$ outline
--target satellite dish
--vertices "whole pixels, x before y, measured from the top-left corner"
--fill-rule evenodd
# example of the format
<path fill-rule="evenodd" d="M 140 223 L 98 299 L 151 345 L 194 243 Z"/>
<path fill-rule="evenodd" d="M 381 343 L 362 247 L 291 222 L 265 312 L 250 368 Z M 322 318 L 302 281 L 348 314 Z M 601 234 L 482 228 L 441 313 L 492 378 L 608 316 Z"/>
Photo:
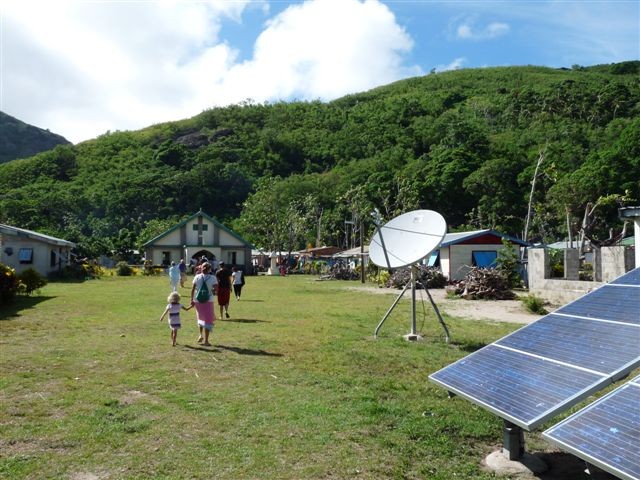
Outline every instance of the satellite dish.
<path fill-rule="evenodd" d="M 376 210 L 372 213 L 374 217 L 377 229 L 371 241 L 369 249 L 369 257 L 371 261 L 380 267 L 391 269 L 411 266 L 411 278 L 390 308 L 375 329 L 374 334 L 375 339 L 383 324 L 409 287 L 411 288 L 412 312 L 411 332 L 403 337 L 408 340 L 418 340 L 422 338 L 416 331 L 416 284 L 420 283 L 427 294 L 440 323 L 444 330 L 447 344 L 450 340 L 449 331 L 426 285 L 419 281 L 417 263 L 438 248 L 443 240 L 446 233 L 446 221 L 439 213 L 429 210 L 417 210 L 402 214 L 380 227 L 380 213 Z"/>
<path fill-rule="evenodd" d="M 378 228 L 371 241 L 369 249 L 369 257 L 377 266 L 385 268 L 397 268 L 406 267 L 417 263 L 438 248 L 445 236 L 447 227 L 445 219 L 437 212 L 430 210 L 415 210 L 396 217 L 384 225 Z"/>

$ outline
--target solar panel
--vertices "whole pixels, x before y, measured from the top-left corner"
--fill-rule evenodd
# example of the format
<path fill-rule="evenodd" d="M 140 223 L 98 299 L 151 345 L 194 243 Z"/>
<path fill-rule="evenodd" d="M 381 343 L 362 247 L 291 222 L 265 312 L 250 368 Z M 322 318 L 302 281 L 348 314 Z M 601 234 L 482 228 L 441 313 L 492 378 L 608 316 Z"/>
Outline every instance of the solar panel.
<path fill-rule="evenodd" d="M 605 396 L 569 417 L 562 422 L 543 432 L 543 437 L 565 450 L 594 465 L 622 479 L 640 479 L 640 375 Z"/>
<path fill-rule="evenodd" d="M 531 353 L 561 362 L 570 364 L 574 363 L 586 369 L 603 374 L 613 373 L 620 366 L 632 361 L 640 354 L 640 331 L 636 326 L 623 324 L 613 327 L 609 322 L 589 321 L 578 318 L 550 314 L 533 323 L 527 328 L 518 330 L 512 334 L 497 341 L 497 345 Z M 638 341 L 628 341 L 634 338 Z"/>
<path fill-rule="evenodd" d="M 607 284 L 558 310 L 477 351 L 431 375 L 431 381 L 464 398 L 527 430 L 532 430 L 553 416 L 629 373 L 640 364 L 640 268 L 617 279 L 615 285 Z"/>
<path fill-rule="evenodd" d="M 637 269 L 632 270 L 612 281 L 611 284 L 619 284 L 636 285 L 636 286 L 640 285 L 640 268 L 635 268 Z"/>
<path fill-rule="evenodd" d="M 640 324 L 640 308 L 637 302 L 639 291 L 639 286 L 616 284 L 614 285 L 605 285 L 575 301 L 557 310 L 556 313 L 603 320 L 618 321 L 622 322 Z"/>

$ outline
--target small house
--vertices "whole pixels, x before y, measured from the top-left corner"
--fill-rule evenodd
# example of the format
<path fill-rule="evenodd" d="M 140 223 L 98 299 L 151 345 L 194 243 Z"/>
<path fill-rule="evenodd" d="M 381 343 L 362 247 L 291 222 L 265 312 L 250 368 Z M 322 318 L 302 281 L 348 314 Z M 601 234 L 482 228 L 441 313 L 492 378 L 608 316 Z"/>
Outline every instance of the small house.
<path fill-rule="evenodd" d="M 247 272 L 252 272 L 251 259 L 252 245 L 239 235 L 223 225 L 214 218 L 201 211 L 199 211 L 156 237 L 148 241 L 144 245 L 145 259 L 156 265 L 168 266 L 172 261 L 177 263 L 183 258 L 188 265 L 192 259 L 196 261 L 205 256 L 210 260 L 215 260 L 225 263 L 230 266 L 235 265 Z"/>
<path fill-rule="evenodd" d="M 369 245 L 365 245 L 361 247 L 360 246 L 334 254 L 333 258 L 345 261 L 354 267 L 362 263 L 367 264 L 369 260 Z"/>
<path fill-rule="evenodd" d="M 466 232 L 447 233 L 444 238 L 438 250 L 434 251 L 426 260 L 427 266 L 438 266 L 446 277 L 453 282 L 464 279 L 470 268 L 475 266 L 479 267 L 494 268 L 497 264 L 498 252 L 505 248 L 501 240 L 505 239 L 519 251 L 520 247 L 527 247 L 528 243 L 510 236 L 489 229 Z"/>
<path fill-rule="evenodd" d="M 18 274 L 29 268 L 33 268 L 42 275 L 47 275 L 61 270 L 71 263 L 71 250 L 76 246 L 72 242 L 36 232 L 7 225 L 0 224 L 0 263 L 15 269 Z"/>

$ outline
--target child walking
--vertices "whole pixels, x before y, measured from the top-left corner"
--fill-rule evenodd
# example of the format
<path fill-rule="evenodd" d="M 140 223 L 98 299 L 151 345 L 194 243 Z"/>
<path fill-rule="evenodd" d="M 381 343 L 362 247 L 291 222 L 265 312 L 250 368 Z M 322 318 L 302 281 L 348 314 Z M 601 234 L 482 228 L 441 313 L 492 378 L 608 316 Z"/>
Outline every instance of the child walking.
<path fill-rule="evenodd" d="M 177 330 L 181 327 L 180 314 L 181 309 L 186 311 L 190 310 L 193 306 L 186 307 L 180 303 L 180 295 L 176 292 L 172 292 L 167 299 L 168 303 L 160 319 L 161 323 L 168 312 L 169 316 L 168 322 L 171 332 L 172 347 L 176 345 L 177 335 Z"/>

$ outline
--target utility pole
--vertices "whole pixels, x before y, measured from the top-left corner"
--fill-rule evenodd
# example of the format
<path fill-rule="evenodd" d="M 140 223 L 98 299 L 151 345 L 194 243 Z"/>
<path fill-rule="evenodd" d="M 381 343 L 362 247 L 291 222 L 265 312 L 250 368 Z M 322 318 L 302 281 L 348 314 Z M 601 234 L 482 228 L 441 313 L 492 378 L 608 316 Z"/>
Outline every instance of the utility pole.
<path fill-rule="evenodd" d="M 364 284 L 366 276 L 365 273 L 366 266 L 365 261 L 364 254 L 363 231 L 363 222 L 361 219 L 360 224 L 360 257 L 361 263 L 360 261 L 361 267 L 361 283 Z"/>

